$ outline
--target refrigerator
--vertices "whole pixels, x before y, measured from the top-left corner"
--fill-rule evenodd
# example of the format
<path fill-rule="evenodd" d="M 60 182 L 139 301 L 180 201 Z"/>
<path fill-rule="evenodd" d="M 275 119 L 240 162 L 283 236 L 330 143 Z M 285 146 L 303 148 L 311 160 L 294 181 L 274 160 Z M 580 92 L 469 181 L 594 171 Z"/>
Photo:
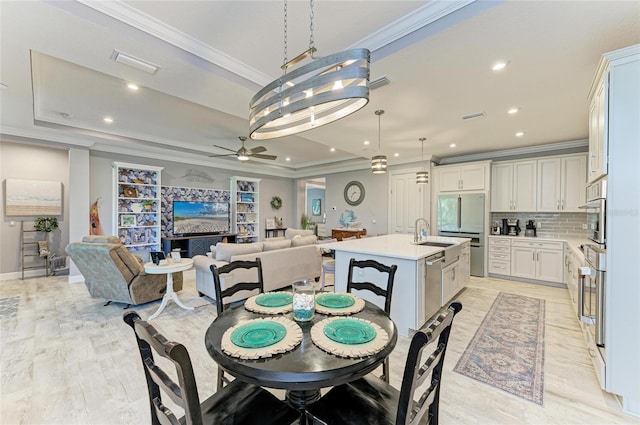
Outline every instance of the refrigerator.
<path fill-rule="evenodd" d="M 442 194 L 438 196 L 437 215 L 437 227 L 438 235 L 442 236 L 471 238 L 470 261 L 471 275 L 475 276 L 484 277 L 484 263 L 485 253 L 484 240 L 485 218 L 485 194 Z"/>

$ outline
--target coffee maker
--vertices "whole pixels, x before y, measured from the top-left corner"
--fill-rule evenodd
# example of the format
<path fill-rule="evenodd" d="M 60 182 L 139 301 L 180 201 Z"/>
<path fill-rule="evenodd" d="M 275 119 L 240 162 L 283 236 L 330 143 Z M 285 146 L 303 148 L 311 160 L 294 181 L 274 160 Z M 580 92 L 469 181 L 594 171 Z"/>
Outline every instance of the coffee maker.
<path fill-rule="evenodd" d="M 502 234 L 512 236 L 518 236 L 521 230 L 519 226 L 519 219 L 502 219 Z"/>
<path fill-rule="evenodd" d="M 536 237 L 536 228 L 535 221 L 533 220 L 529 220 L 526 225 L 525 232 L 525 236 L 530 237 Z"/>

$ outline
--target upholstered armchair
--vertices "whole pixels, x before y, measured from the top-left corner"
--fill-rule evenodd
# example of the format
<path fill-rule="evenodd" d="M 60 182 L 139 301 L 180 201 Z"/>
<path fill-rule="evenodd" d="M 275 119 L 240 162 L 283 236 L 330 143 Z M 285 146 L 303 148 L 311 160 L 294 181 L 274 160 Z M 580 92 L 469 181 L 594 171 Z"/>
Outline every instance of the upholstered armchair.
<path fill-rule="evenodd" d="M 136 305 L 160 299 L 166 290 L 166 275 L 153 275 L 145 273 L 143 260 L 129 251 L 119 240 L 116 236 L 85 236 L 81 242 L 70 243 L 65 250 L 82 274 L 90 295 L 95 298 L 100 298 L 110 301 Z M 181 290 L 183 285 L 182 272 L 173 273 L 173 286 L 175 291 Z"/>

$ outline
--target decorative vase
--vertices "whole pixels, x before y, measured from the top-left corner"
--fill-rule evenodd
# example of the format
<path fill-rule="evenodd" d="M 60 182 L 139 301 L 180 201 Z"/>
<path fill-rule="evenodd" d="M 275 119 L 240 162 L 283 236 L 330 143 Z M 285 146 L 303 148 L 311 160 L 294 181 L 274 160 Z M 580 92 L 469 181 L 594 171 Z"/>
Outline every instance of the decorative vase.
<path fill-rule="evenodd" d="M 304 280 L 295 282 L 292 284 L 293 290 L 293 317 L 295 321 L 304 322 L 311 321 L 313 318 L 315 310 L 315 287 L 312 281 Z"/>

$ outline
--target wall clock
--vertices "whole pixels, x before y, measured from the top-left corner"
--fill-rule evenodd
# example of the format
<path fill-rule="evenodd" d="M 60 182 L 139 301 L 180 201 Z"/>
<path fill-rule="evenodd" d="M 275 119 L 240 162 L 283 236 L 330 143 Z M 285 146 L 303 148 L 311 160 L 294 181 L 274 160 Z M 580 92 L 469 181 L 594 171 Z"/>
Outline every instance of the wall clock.
<path fill-rule="evenodd" d="M 352 181 L 347 183 L 344 190 L 344 198 L 347 203 L 354 206 L 360 204 L 364 200 L 365 192 L 364 186 L 360 182 L 356 181 Z"/>

